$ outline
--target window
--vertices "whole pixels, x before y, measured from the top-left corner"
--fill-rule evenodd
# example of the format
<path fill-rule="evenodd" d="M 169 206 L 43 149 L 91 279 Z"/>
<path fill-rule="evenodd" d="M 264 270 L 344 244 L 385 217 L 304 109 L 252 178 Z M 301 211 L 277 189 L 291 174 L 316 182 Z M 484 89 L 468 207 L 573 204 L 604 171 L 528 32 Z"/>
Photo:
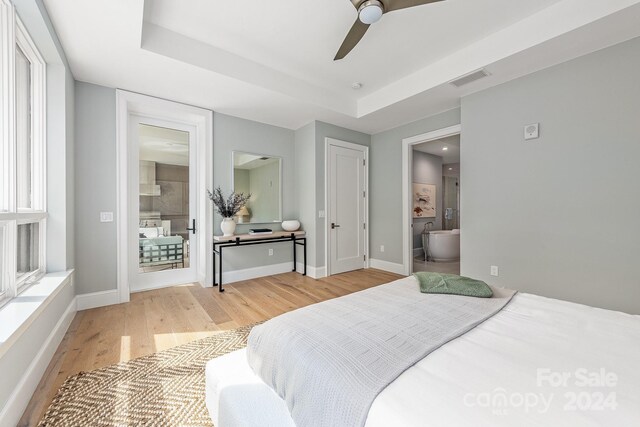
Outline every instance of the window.
<path fill-rule="evenodd" d="M 0 79 L 0 298 L 0 305 L 18 295 L 23 289 L 40 278 L 45 272 L 45 239 L 47 217 L 45 195 L 46 186 L 45 179 L 45 63 L 9 0 L 0 0 Z"/>

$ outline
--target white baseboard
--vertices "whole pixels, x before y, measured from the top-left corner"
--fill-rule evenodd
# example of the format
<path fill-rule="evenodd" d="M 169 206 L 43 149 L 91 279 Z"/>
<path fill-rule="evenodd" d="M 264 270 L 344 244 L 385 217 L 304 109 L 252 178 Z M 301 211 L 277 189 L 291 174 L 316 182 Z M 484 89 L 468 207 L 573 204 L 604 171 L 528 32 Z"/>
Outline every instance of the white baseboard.
<path fill-rule="evenodd" d="M 424 252 L 422 248 L 413 248 L 413 256 L 414 258 L 418 256 L 423 256 L 424 254 Z"/>
<path fill-rule="evenodd" d="M 267 276 L 291 272 L 291 262 L 287 262 L 285 263 L 275 264 L 250 268 L 246 269 L 231 271 L 227 272 L 223 272 L 223 284 L 225 284 Z M 317 267 L 307 266 L 307 276 L 316 279 L 326 277 L 326 267 Z M 304 270 L 304 267 L 302 263 L 296 263 L 296 271 L 301 274 Z"/>
<path fill-rule="evenodd" d="M 22 416 L 25 409 L 47 368 L 58 347 L 70 325 L 76 313 L 76 301 L 74 297 L 71 301 L 64 313 L 57 323 L 23 375 L 20 381 L 8 399 L 0 415 L 0 425 L 16 425 Z"/>
<path fill-rule="evenodd" d="M 374 259 L 370 259 L 370 267 L 398 274 L 404 275 L 405 273 L 403 264 L 394 263 L 382 260 Z"/>
<path fill-rule="evenodd" d="M 307 276 L 308 276 L 315 279 L 319 279 L 327 276 L 326 269 L 326 267 L 317 267 L 307 266 Z M 304 272 L 304 265 L 301 263 L 297 263 L 297 267 L 296 271 L 300 273 Z"/>
<path fill-rule="evenodd" d="M 105 291 L 84 294 L 76 295 L 77 309 L 79 311 L 99 307 L 111 305 L 120 303 L 119 297 L 117 288 L 113 290 Z"/>

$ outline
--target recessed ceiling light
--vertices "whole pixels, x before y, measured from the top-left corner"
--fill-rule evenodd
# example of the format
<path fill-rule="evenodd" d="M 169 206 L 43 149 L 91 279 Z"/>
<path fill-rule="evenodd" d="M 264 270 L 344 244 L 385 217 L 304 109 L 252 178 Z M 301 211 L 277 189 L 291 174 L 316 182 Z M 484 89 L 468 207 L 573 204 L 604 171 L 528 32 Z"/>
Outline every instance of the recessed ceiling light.
<path fill-rule="evenodd" d="M 352 85 L 352 89 L 357 90 L 361 89 L 363 85 L 362 83 L 358 82 L 354 82 Z"/>
<path fill-rule="evenodd" d="M 448 149 L 448 147 L 444 147 L 443 146 L 442 151 L 447 151 Z"/>

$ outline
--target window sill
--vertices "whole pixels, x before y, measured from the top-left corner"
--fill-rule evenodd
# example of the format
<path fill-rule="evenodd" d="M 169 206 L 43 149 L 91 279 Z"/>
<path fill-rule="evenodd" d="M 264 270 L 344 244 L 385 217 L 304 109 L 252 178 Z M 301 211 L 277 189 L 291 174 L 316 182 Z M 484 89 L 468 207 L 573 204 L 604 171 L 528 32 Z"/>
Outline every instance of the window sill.
<path fill-rule="evenodd" d="M 31 285 L 19 295 L 6 303 L 0 310 L 0 359 L 11 346 L 28 328 L 31 324 L 49 304 L 64 287 L 72 284 L 72 280 L 73 270 L 63 272 L 46 274 L 38 282 Z"/>

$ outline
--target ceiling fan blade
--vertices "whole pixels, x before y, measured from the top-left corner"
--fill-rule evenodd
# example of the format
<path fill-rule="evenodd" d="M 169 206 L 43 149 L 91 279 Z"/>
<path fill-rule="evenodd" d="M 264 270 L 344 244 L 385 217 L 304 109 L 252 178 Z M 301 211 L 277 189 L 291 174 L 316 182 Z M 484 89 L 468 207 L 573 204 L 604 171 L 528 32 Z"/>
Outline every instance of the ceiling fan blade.
<path fill-rule="evenodd" d="M 333 61 L 342 59 L 357 45 L 364 35 L 368 29 L 370 25 L 362 23 L 358 18 L 345 38 Z"/>
<path fill-rule="evenodd" d="M 385 13 L 397 10 L 404 9 L 416 6 L 424 5 L 437 2 L 443 1 L 445 0 L 382 0 L 384 4 L 385 8 Z"/>

